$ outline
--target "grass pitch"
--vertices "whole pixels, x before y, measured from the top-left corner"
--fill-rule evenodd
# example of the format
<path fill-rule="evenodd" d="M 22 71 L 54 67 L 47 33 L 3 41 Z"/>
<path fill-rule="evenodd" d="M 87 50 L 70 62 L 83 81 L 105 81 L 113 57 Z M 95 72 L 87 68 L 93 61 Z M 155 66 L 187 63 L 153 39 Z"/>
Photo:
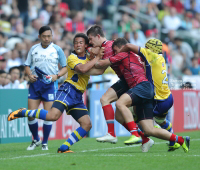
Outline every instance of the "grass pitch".
<path fill-rule="evenodd" d="M 0 170 L 59 170 L 63 169 L 76 170 L 135 170 L 181 170 L 185 169 L 192 170 L 200 170 L 200 131 L 196 131 L 194 132 L 190 132 L 178 134 L 184 136 L 189 135 L 191 138 L 191 142 L 190 149 L 189 153 L 184 153 L 183 149 L 181 148 L 173 152 L 167 152 L 168 148 L 165 141 L 152 138 L 155 142 L 155 145 L 150 149 L 148 153 L 142 153 L 140 149 L 139 145 L 135 145 L 127 146 L 123 144 L 124 139 L 125 141 L 129 137 L 119 137 L 117 144 L 104 143 L 100 143 L 96 142 L 94 138 L 85 138 L 71 147 L 71 148 L 75 153 L 60 154 L 56 153 L 58 148 L 65 140 L 57 140 L 49 141 L 49 151 L 42 151 L 41 147 L 37 147 L 34 151 L 26 151 L 26 149 L 30 143 L 2 144 L 0 146 Z"/>

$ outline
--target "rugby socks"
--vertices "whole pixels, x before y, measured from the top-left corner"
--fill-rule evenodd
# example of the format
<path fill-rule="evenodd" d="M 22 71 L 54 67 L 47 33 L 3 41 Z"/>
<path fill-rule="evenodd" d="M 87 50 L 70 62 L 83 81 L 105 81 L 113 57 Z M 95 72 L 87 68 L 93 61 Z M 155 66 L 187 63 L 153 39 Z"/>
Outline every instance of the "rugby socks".
<path fill-rule="evenodd" d="M 129 130 L 125 122 L 122 124 L 128 131 L 129 131 Z"/>
<path fill-rule="evenodd" d="M 180 136 L 178 136 L 174 134 L 172 134 L 170 138 L 170 141 L 179 143 L 181 146 L 184 142 L 184 138 Z"/>
<path fill-rule="evenodd" d="M 86 137 L 87 132 L 88 131 L 86 131 L 81 127 L 77 128 L 74 132 L 72 132 L 70 136 L 66 141 L 67 142 L 65 142 L 60 146 L 60 150 L 63 151 L 69 150 L 70 146 L 82 139 L 85 135 Z"/>
<path fill-rule="evenodd" d="M 138 132 L 139 134 L 142 138 L 142 144 L 143 144 L 149 141 L 149 138 L 145 136 L 143 132 L 138 128 Z"/>
<path fill-rule="evenodd" d="M 51 121 L 44 121 L 43 126 L 43 139 L 42 144 L 47 144 L 49 135 L 51 131 L 53 122 Z"/>
<path fill-rule="evenodd" d="M 38 123 L 37 119 L 35 119 L 31 121 L 28 120 L 28 125 L 31 132 L 33 136 L 33 139 L 39 141 L 40 139 L 38 135 Z"/>
<path fill-rule="evenodd" d="M 173 133 L 172 124 L 171 125 L 170 121 L 166 120 L 166 123 L 162 126 L 160 127 L 164 129 L 165 129 L 171 133 Z M 172 141 L 171 140 L 169 145 L 172 146 L 176 143 Z"/>
<path fill-rule="evenodd" d="M 48 112 L 47 110 L 42 109 L 28 110 L 24 109 L 26 110 L 22 110 L 22 112 L 21 112 L 23 117 L 31 117 L 40 119 L 45 120 L 46 120 L 46 116 Z"/>
<path fill-rule="evenodd" d="M 136 124 L 133 120 L 132 122 L 126 123 L 126 125 L 128 128 L 129 132 L 133 135 L 137 137 L 140 137 L 138 133 Z"/>
<path fill-rule="evenodd" d="M 114 111 L 111 104 L 107 105 L 102 107 L 104 112 L 104 114 L 108 128 L 108 133 L 113 136 L 116 137 L 114 130 Z"/>

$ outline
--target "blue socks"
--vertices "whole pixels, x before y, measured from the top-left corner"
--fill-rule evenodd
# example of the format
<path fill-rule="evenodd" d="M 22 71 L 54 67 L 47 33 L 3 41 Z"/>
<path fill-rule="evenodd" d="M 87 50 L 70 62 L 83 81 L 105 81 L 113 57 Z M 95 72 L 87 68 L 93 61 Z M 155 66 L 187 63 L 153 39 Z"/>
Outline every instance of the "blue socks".
<path fill-rule="evenodd" d="M 42 144 L 47 144 L 49 135 L 52 128 L 52 122 L 50 121 L 44 121 L 43 126 L 43 139 Z"/>
<path fill-rule="evenodd" d="M 87 132 L 88 131 L 86 131 L 81 127 L 77 128 L 74 132 L 72 132 L 70 136 L 66 141 L 67 142 L 65 142 L 60 146 L 60 150 L 63 151 L 69 150 L 69 147 L 80 140 L 85 136 L 86 136 Z"/>
<path fill-rule="evenodd" d="M 45 120 L 46 120 L 46 116 L 48 112 L 47 110 L 42 109 L 28 110 L 24 109 L 26 110 L 22 110 L 22 116 L 25 117 L 31 117 L 40 119 Z"/>
<path fill-rule="evenodd" d="M 166 120 L 166 124 L 160 127 L 164 129 L 165 129 L 171 133 L 173 133 L 172 124 L 171 125 L 170 121 Z M 172 146 L 176 143 L 175 142 L 170 141 L 170 146 Z"/>

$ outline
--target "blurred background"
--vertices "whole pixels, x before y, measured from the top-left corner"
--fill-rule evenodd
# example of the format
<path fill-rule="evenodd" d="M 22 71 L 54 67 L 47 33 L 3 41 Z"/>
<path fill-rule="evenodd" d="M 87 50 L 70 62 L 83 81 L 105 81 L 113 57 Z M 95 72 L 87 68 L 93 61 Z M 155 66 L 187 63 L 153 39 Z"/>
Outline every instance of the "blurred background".
<path fill-rule="evenodd" d="M 120 37 L 124 37 L 131 43 L 144 47 L 145 42 L 150 38 L 154 37 L 162 40 L 163 44 L 163 53 L 168 66 L 168 73 L 171 89 L 178 89 L 187 87 L 196 89 L 200 88 L 200 82 L 199 78 L 200 72 L 200 0 L 0 0 L 0 70 L 6 71 L 6 76 L 1 76 L 0 85 L 4 88 L 27 88 L 27 83 L 28 79 L 24 72 L 23 65 L 26 59 L 28 51 L 32 45 L 39 43 L 38 36 L 38 31 L 41 26 L 48 25 L 53 29 L 53 42 L 62 48 L 67 56 L 71 53 L 73 46 L 72 41 L 75 34 L 79 32 L 86 32 L 89 27 L 94 24 L 101 25 L 106 34 L 106 38 L 110 40 Z M 105 89 L 118 80 L 111 69 L 108 69 L 103 76 L 91 77 L 91 81 L 97 81 L 105 79 L 111 80 L 110 83 L 106 83 L 99 85 L 92 86 L 92 88 Z M 11 67 L 19 66 L 20 74 L 9 72 Z M 11 86 L 7 84 L 19 80 L 19 85 Z M 61 78 L 58 82 L 62 83 L 65 78 Z"/>
<path fill-rule="evenodd" d="M 53 42 L 61 47 L 67 58 L 73 49 L 73 38 L 76 33 L 81 32 L 85 33 L 89 27 L 95 24 L 100 25 L 103 29 L 108 40 L 113 40 L 119 37 L 123 37 L 133 44 L 144 47 L 147 40 L 154 37 L 163 41 L 163 55 L 167 63 L 169 83 L 174 99 L 174 105 L 168 114 L 168 118 L 172 123 L 175 132 L 180 132 L 200 129 L 200 109 L 199 105 L 200 101 L 200 0 L 0 0 L 0 101 L 0 119 L 1 123 L 0 138 L 0 143 L 7 143 L 20 141 L 31 140 L 31 135 L 28 130 L 27 119 L 21 119 L 7 123 L 7 114 L 21 107 L 27 107 L 28 85 L 28 77 L 24 72 L 24 64 L 29 50 L 33 45 L 40 42 L 38 39 L 38 32 L 41 26 L 48 25 L 53 29 Z M 108 88 L 119 79 L 109 67 L 103 75 L 95 76 L 91 76 L 87 92 L 83 95 L 85 103 L 88 106 L 93 127 L 90 132 L 90 137 L 96 137 L 106 135 L 107 128 L 99 99 Z M 50 139 L 63 139 L 69 136 L 71 132 L 79 125 L 69 116 L 63 114 L 62 118 L 55 122 L 50 135 Z M 124 128 L 115 122 L 115 128 L 118 136 L 131 135 Z M 40 137 L 42 137 L 42 122 L 40 121 L 39 125 Z M 65 79 L 65 77 L 60 77 L 59 82 L 60 85 Z M 8 90 L 10 89 L 26 89 L 24 90 Z M 98 83 L 103 81 L 107 83 Z M 116 104 L 113 104 L 114 109 Z M 40 107 L 42 109 L 42 102 Z"/>

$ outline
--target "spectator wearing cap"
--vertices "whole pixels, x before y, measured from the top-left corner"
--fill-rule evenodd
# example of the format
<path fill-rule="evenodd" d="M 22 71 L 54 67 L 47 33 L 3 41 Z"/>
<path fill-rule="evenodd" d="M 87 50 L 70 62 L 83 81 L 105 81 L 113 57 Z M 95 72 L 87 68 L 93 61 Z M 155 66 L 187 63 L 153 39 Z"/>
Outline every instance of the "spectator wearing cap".
<path fill-rule="evenodd" d="M 6 61 L 4 57 L 2 56 L 0 56 L 0 70 L 5 70 L 6 66 Z"/>
<path fill-rule="evenodd" d="M 9 69 L 9 73 L 11 76 L 11 82 L 3 87 L 6 89 L 18 89 L 19 87 L 20 82 L 19 81 L 20 75 L 20 71 L 19 67 L 15 67 L 17 66 L 13 67 Z"/>
<path fill-rule="evenodd" d="M 191 73 L 192 71 L 192 75 L 199 75 L 200 73 L 200 67 L 198 63 L 198 58 L 194 57 L 190 60 L 192 61 L 192 66 L 190 68 Z"/>

